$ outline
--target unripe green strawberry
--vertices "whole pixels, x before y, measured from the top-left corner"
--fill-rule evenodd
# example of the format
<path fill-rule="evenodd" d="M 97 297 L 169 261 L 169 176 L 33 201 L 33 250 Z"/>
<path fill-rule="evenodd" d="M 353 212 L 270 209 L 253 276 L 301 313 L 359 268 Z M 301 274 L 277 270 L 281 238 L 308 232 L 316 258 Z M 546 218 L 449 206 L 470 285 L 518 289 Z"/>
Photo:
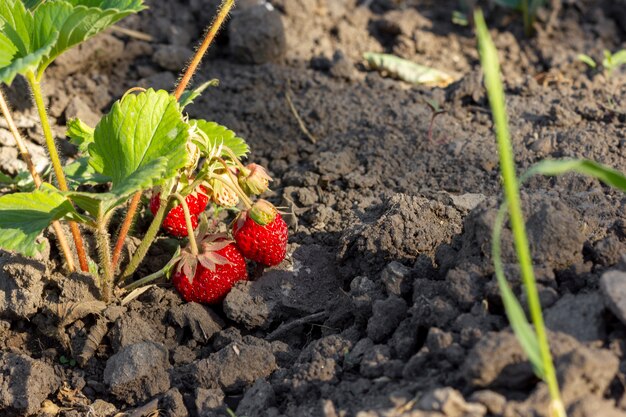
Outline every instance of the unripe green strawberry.
<path fill-rule="evenodd" d="M 237 244 L 243 255 L 247 258 L 263 265 L 270 266 L 278 265 L 285 258 L 288 238 L 288 227 L 281 215 L 272 204 L 264 200 L 258 200 L 249 211 L 242 212 L 233 225 L 233 235 Z"/>
<path fill-rule="evenodd" d="M 214 203 L 225 208 L 231 208 L 236 206 L 239 202 L 239 197 L 233 189 L 236 185 L 233 182 L 229 174 L 224 173 L 215 178 L 211 178 L 208 182 L 210 188 L 209 192 Z"/>
<path fill-rule="evenodd" d="M 262 166 L 252 163 L 240 170 L 238 177 L 239 184 L 245 193 L 249 195 L 259 195 L 268 190 L 269 186 L 269 182 L 273 180 L 267 173 L 267 171 Z"/>

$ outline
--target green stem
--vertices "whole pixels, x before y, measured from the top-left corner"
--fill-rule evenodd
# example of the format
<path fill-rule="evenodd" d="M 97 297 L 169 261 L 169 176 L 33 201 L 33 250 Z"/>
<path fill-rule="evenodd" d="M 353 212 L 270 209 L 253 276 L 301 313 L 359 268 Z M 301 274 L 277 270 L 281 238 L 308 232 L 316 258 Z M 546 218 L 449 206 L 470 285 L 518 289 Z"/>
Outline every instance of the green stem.
<path fill-rule="evenodd" d="M 199 253 L 197 244 L 194 233 L 193 225 L 191 219 L 191 217 L 188 206 L 184 197 L 178 193 L 174 193 L 173 197 L 177 199 L 181 205 L 182 205 L 187 229 L 189 242 L 192 254 L 197 256 Z"/>
<path fill-rule="evenodd" d="M 510 209 L 510 222 L 522 278 L 526 293 L 531 318 L 535 328 L 546 380 L 552 400 L 551 409 L 555 416 L 564 417 L 565 413 L 561 398 L 542 313 L 522 211 L 512 146 L 509 133 L 504 92 L 496 49 L 489 34 L 481 11 L 475 11 L 476 28 L 479 40 L 480 53 L 483 70 L 485 74 L 485 82 L 494 122 L 499 152 L 501 172 L 503 178 L 505 197 Z"/>
<path fill-rule="evenodd" d="M 97 221 L 97 226 L 95 231 L 97 247 L 103 274 L 100 285 L 103 301 L 109 302 L 111 298 L 114 277 L 113 272 L 110 248 L 110 239 L 107 229 L 108 219 L 100 215 Z"/>
<path fill-rule="evenodd" d="M 41 88 L 41 84 L 36 79 L 35 74 L 30 70 L 26 75 L 26 77 L 32 90 L 35 102 L 39 115 L 46 143 L 49 153 L 55 175 L 59 184 L 59 188 L 63 191 L 67 191 L 68 188 L 64 172 L 63 171 L 61 162 L 58 154 L 51 129 Z"/>
<path fill-rule="evenodd" d="M 165 265 L 167 266 L 158 271 L 145 277 L 138 280 L 128 285 L 123 287 L 124 290 L 128 292 L 145 285 L 162 277 L 166 275 L 166 272 L 169 265 Z"/>
<path fill-rule="evenodd" d="M 236 192 L 241 198 L 248 209 L 252 207 L 253 203 L 250 199 L 241 188 L 238 183 L 237 179 L 231 171 L 226 162 L 222 158 L 216 157 L 215 159 L 221 164 L 222 164 L 224 168 L 227 175 L 231 181 L 232 184 L 228 184 L 224 181 L 219 178 L 215 177 L 215 178 L 220 179 L 222 183 L 232 190 Z"/>
<path fill-rule="evenodd" d="M 39 115 L 46 143 L 56 177 L 61 191 L 68 191 L 68 187 L 59 156 L 56 147 L 45 105 L 40 83 L 36 78 L 34 72 L 30 71 L 25 74 L 31 88 Z M 89 268 L 82 238 L 78 225 L 74 222 L 69 222 L 70 229 L 75 242 L 76 249 L 82 271 L 88 272 Z"/>
<path fill-rule="evenodd" d="M 169 205 L 166 200 L 161 200 L 161 204 L 141 242 L 120 278 L 119 282 L 124 282 L 132 276 L 144 259 L 151 245 L 156 237 Z"/>

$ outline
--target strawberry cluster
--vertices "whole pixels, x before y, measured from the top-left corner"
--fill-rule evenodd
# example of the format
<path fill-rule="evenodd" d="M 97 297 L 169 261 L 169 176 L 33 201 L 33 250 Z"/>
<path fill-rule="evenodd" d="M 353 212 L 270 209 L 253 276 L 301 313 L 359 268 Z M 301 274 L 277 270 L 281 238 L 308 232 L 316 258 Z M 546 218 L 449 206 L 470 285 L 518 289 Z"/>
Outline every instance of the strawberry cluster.
<path fill-rule="evenodd" d="M 234 155 L 228 164 L 223 158 L 210 169 L 200 171 L 202 177 L 189 180 L 190 187 L 183 202 L 177 203 L 166 213 L 161 227 L 171 235 L 180 238 L 189 237 L 189 245 L 172 261 L 176 264 L 172 278 L 173 284 L 185 300 L 209 304 L 221 301 L 237 281 L 248 279 L 246 259 L 264 266 L 275 266 L 282 262 L 286 255 L 288 236 L 288 227 L 278 210 L 268 201 L 261 199 L 253 202 L 250 198 L 261 194 L 268 190 L 271 179 L 264 168 L 254 163 L 244 166 Z M 225 209 L 238 212 L 232 226 L 230 235 L 211 233 L 199 226 L 210 205 L 214 213 Z M 155 193 L 150 202 L 150 209 L 153 214 L 157 213 L 163 202 L 160 193 Z M 240 202 L 244 205 L 244 209 L 239 209 Z M 221 169 L 214 169 L 221 164 Z"/>

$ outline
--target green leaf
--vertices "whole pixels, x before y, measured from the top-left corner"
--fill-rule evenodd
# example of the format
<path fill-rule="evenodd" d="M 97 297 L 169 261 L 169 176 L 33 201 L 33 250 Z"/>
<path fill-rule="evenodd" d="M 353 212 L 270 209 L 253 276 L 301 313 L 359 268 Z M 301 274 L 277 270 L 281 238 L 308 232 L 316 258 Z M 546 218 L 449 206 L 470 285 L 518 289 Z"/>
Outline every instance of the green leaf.
<path fill-rule="evenodd" d="M 0 248 L 19 252 L 27 256 L 35 256 L 43 247 L 35 243 L 37 238 L 49 225 L 52 221 L 61 219 L 75 212 L 70 202 L 57 190 L 49 184 L 44 184 L 41 189 L 28 193 L 19 193 L 11 194 L 0 197 Z"/>
<path fill-rule="evenodd" d="M 94 140 L 94 129 L 90 127 L 79 119 L 75 118 L 68 121 L 67 124 L 68 131 L 67 129 L 66 135 L 70 138 L 70 142 L 78 147 L 80 152 L 86 152 L 89 146 Z"/>
<path fill-rule="evenodd" d="M 203 120 L 191 120 L 190 124 L 196 123 L 197 127 L 207 139 L 206 143 L 201 144 L 204 148 L 203 150 L 207 153 L 220 146 L 225 146 L 231 149 L 236 156 L 240 158 L 246 156 L 249 152 L 249 148 L 244 139 L 239 137 L 231 130 L 214 122 L 210 122 Z M 221 156 L 228 156 L 226 152 L 223 151 Z"/>
<path fill-rule="evenodd" d="M 86 211 L 92 216 L 97 219 L 109 214 L 116 208 L 125 202 L 130 197 L 137 192 L 154 186 L 154 178 L 162 177 L 168 168 L 169 161 L 165 157 L 160 157 L 142 166 L 122 181 L 113 186 L 110 192 L 104 193 L 72 192 L 68 192 L 67 195 L 77 206 Z"/>
<path fill-rule="evenodd" d="M 25 74 L 30 71 L 37 72 L 39 76 L 51 62 L 63 52 L 97 34 L 129 14 L 138 12 L 144 8 L 142 0 L 48 0 L 44 2 L 37 0 L 29 0 L 25 3 L 21 0 L 1 0 L 0 5 L 0 22 L 5 23 L 0 30 L 0 35 L 9 41 L 6 51 L 16 49 L 13 53 L 5 52 L 0 58 L 0 81 L 10 84 L 17 74 Z M 5 58 L 11 54 L 11 60 L 7 63 Z M 0 46 L 4 45 L 0 39 Z"/>
<path fill-rule="evenodd" d="M 620 190 L 626 192 L 626 176 L 621 172 L 605 165 L 589 160 L 572 160 L 567 159 L 563 160 L 545 160 L 538 163 L 533 166 L 522 176 L 520 181 L 523 182 L 533 175 L 538 175 L 554 176 L 563 174 L 573 172 L 589 176 L 597 179 L 609 186 Z"/>
<path fill-rule="evenodd" d="M 101 119 L 94 132 L 94 142 L 88 147 L 91 157 L 90 164 L 99 172 L 111 178 L 114 188 L 121 186 L 137 171 L 161 159 L 166 160 L 165 169 L 145 180 L 145 189 L 155 186 L 175 176 L 179 170 L 186 165 L 188 157 L 186 147 L 190 127 L 184 120 L 175 97 L 163 90 L 157 91 L 151 89 L 136 95 L 130 93 L 114 104 L 110 112 Z"/>
<path fill-rule="evenodd" d="M 40 71 L 48 66 L 55 58 L 68 49 L 84 41 L 101 32 L 128 15 L 139 12 L 145 8 L 142 0 L 48 0 L 35 10 L 36 21 L 39 15 L 44 15 L 46 20 L 52 16 L 52 20 L 59 31 L 58 41 L 50 53 L 41 64 Z M 66 11 L 66 5 L 69 6 L 69 12 Z"/>
<path fill-rule="evenodd" d="M 594 59 L 591 57 L 585 54 L 579 54 L 578 56 L 577 54 L 577 59 L 582 62 L 589 66 L 590 68 L 595 69 L 597 65 Z"/>
<path fill-rule="evenodd" d="M 179 103 L 182 109 L 193 103 L 193 101 L 197 98 L 209 87 L 215 87 L 219 85 L 219 80 L 213 79 L 203 84 L 197 88 L 193 90 L 185 90 L 180 99 Z"/>
<path fill-rule="evenodd" d="M 7 66 L 11 63 L 14 56 L 17 51 L 17 48 L 6 35 L 0 33 L 0 68 Z M 4 23 L 0 22 L 0 31 Z"/>
<path fill-rule="evenodd" d="M 97 185 L 109 183 L 112 179 L 110 177 L 103 175 L 95 170 L 89 163 L 89 157 L 82 157 L 70 164 L 66 165 L 63 169 L 68 180 L 79 185 Z"/>
<path fill-rule="evenodd" d="M 498 212 L 494 225 L 492 233 L 492 255 L 495 273 L 508 320 L 516 336 L 533 367 L 536 374 L 541 379 L 545 379 L 545 373 L 538 340 L 534 331 L 531 327 L 525 314 L 522 307 L 511 289 L 505 276 L 504 269 L 501 257 L 501 238 L 508 207 L 507 203 L 503 203 Z"/>
<path fill-rule="evenodd" d="M 16 179 L 15 179 L 12 177 L 1 172 L 0 173 L 0 185 L 6 186 L 9 185 L 13 185 L 16 183 Z"/>
<path fill-rule="evenodd" d="M 35 71 L 41 61 L 51 50 L 58 37 L 58 31 L 48 26 L 47 30 L 36 28 L 33 14 L 27 10 L 21 0 L 3 0 L 0 4 L 0 23 L 1 21 L 0 35 L 9 41 L 12 46 L 7 47 L 13 51 L 11 60 L 0 67 L 0 81 L 10 85 L 17 74 L 24 74 L 29 71 Z"/>
<path fill-rule="evenodd" d="M 38 6 L 46 0 L 22 0 L 25 5 L 28 9 L 33 10 Z"/>

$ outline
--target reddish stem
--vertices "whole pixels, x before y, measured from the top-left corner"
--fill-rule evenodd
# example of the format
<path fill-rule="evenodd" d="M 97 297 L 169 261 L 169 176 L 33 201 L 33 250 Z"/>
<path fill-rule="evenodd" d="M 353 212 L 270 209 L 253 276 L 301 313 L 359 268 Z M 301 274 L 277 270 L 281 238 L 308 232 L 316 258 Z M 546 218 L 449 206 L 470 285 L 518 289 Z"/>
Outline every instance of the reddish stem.
<path fill-rule="evenodd" d="M 112 266 L 113 270 L 116 270 L 121 254 L 122 250 L 124 246 L 126 237 L 130 229 L 140 202 L 142 194 L 140 191 L 133 196 L 128 209 L 128 214 L 125 218 L 120 230 L 119 234 L 113 254 L 112 259 Z"/>
<path fill-rule="evenodd" d="M 207 51 L 234 4 L 235 0 L 223 0 L 217 15 L 215 19 L 210 26 L 204 39 L 182 77 L 174 93 L 177 100 L 179 100 L 197 69 L 204 55 Z M 142 193 L 137 191 L 132 200 L 125 219 L 120 230 L 113 255 L 113 267 L 115 268 L 120 257 L 121 251 L 124 245 L 127 234 L 135 217 L 136 213 Z"/>
<path fill-rule="evenodd" d="M 182 77 L 173 95 L 178 99 L 180 99 L 191 79 L 198 67 L 204 55 L 210 46 L 223 23 L 228 15 L 234 4 L 235 0 L 223 0 L 217 15 L 215 19 L 212 23 L 205 37 Z"/>

